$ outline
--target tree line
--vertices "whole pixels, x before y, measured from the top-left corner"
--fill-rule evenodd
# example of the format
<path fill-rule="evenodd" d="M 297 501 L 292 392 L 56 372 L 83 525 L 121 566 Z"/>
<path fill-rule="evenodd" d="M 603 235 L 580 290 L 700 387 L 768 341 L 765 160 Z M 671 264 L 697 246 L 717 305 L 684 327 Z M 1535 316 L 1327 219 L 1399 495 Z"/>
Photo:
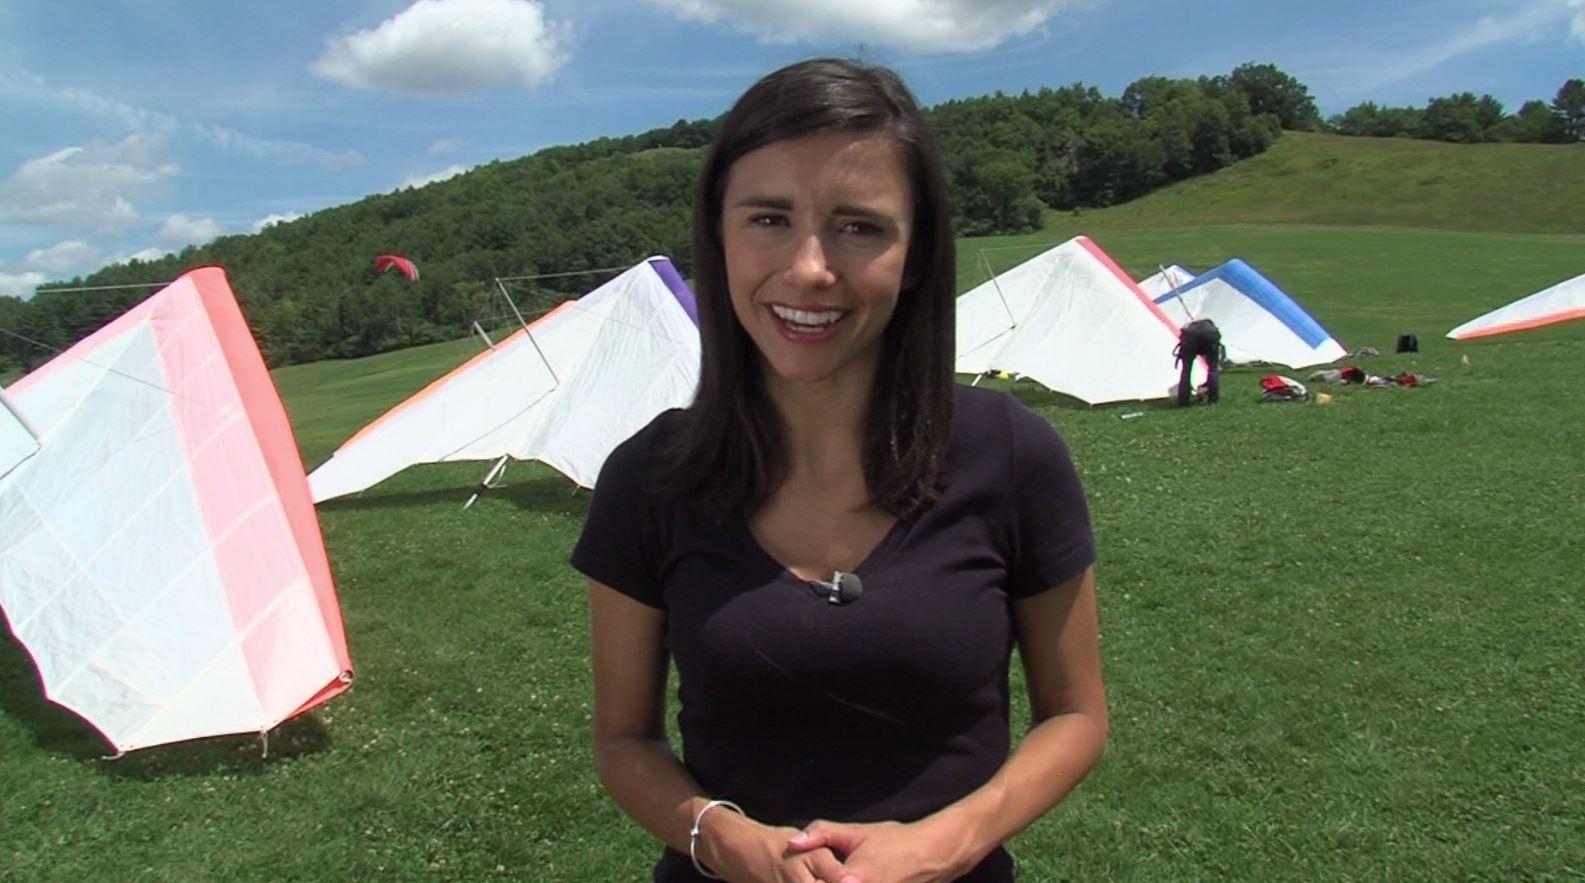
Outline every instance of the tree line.
<path fill-rule="evenodd" d="M 376 195 L 247 234 L 229 235 L 160 259 L 116 264 L 54 287 L 102 286 L 168 280 L 197 265 L 224 266 L 267 360 L 272 366 L 339 357 L 351 357 L 457 337 L 491 307 L 493 278 L 625 266 L 650 254 L 669 254 L 686 276 L 690 271 L 690 215 L 697 173 L 720 118 L 688 121 L 639 134 L 547 148 L 520 159 L 490 162 L 443 182 Z M 1270 147 L 1284 128 L 1311 128 L 1319 116 L 1305 86 L 1273 65 L 1250 63 L 1221 76 L 1180 79 L 1145 77 L 1112 98 L 1085 84 L 949 101 L 928 110 L 943 152 L 959 234 L 1014 233 L 1040 229 L 1043 212 L 1112 205 L 1181 179 L 1214 171 Z M 147 296 L 150 290 L 54 291 L 44 285 L 31 301 L 0 297 L 0 354 L 0 369 L 35 366 Z M 594 287 L 600 275 L 542 279 L 526 306 L 541 309 Z M 397 274 L 375 275 L 372 260 L 381 253 L 400 253 L 419 263 L 422 280 L 416 284 Z"/>
<path fill-rule="evenodd" d="M 1571 78 L 1559 88 L 1550 103 L 1537 99 L 1526 101 L 1515 114 L 1506 113 L 1503 103 L 1487 93 L 1477 97 L 1470 92 L 1431 98 L 1424 107 L 1402 106 L 1382 106 L 1367 101 L 1329 118 L 1324 130 L 1344 135 L 1409 138 L 1464 143 L 1503 142 L 1545 143 L 1574 143 L 1585 141 L 1585 79 Z"/>

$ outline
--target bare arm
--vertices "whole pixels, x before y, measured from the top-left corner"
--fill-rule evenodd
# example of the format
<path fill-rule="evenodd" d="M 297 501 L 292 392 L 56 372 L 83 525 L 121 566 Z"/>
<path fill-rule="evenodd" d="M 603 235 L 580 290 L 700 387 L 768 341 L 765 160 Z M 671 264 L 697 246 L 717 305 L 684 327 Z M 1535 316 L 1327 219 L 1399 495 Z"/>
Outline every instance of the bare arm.
<path fill-rule="evenodd" d="M 690 776 L 666 740 L 664 724 L 667 659 L 663 638 L 664 612 L 642 604 L 597 581 L 589 581 L 592 657 L 595 692 L 593 747 L 596 774 L 617 804 L 642 826 L 673 849 L 688 854 L 692 822 L 710 799 Z M 700 859 L 717 873 L 734 881 L 838 881 L 842 870 L 829 849 L 788 858 L 783 850 L 793 830 L 770 828 L 722 808 L 707 813 L 701 825 Z"/>
<path fill-rule="evenodd" d="M 1035 724 L 995 776 L 979 789 L 936 815 L 962 833 L 962 842 L 976 861 L 1036 820 L 1062 801 L 1099 761 L 1108 737 L 1109 723 L 1101 671 L 1097 606 L 1093 567 L 1053 589 L 1012 604 Z"/>

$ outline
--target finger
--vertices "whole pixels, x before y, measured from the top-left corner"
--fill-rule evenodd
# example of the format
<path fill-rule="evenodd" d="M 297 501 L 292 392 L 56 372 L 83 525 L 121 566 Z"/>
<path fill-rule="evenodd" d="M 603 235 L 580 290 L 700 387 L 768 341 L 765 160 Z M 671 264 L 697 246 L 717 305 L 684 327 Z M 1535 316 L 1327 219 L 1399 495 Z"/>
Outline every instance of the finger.
<path fill-rule="evenodd" d="M 807 868 L 812 872 L 819 883 L 863 883 L 848 873 L 832 852 L 827 849 L 819 849 L 809 854 L 805 859 Z"/>
<path fill-rule="evenodd" d="M 825 821 L 815 820 L 791 837 L 788 844 L 788 851 L 795 854 L 810 851 L 821 848 L 827 845 L 827 833 L 829 826 Z"/>
<path fill-rule="evenodd" d="M 845 855 L 854 851 L 863 840 L 864 834 L 860 828 L 822 821 L 817 821 L 812 823 L 790 839 L 788 847 L 790 851 L 796 853 L 824 847 L 829 848 L 839 854 Z"/>

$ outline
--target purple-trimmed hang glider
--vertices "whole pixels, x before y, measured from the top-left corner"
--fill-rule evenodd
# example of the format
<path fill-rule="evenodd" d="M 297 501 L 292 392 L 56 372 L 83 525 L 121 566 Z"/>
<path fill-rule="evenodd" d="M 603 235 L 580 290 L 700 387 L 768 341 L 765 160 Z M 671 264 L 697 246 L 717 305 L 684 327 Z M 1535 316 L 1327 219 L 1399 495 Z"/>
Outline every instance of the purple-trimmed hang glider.
<path fill-rule="evenodd" d="M 695 296 L 666 257 L 651 257 L 577 300 L 570 300 L 452 370 L 360 430 L 308 477 L 315 503 L 362 490 L 414 464 L 471 460 L 504 462 L 504 458 L 543 461 L 584 487 L 592 487 L 607 456 L 620 443 L 665 410 L 690 404 L 698 381 L 700 349 Z"/>

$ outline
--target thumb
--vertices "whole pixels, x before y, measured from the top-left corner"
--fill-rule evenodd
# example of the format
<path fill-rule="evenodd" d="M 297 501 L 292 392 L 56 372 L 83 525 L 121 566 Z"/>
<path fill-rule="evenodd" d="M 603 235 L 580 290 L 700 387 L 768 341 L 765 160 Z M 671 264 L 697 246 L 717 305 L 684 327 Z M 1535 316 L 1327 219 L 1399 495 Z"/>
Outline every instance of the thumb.
<path fill-rule="evenodd" d="M 789 838 L 788 851 L 795 853 L 808 852 L 825 846 L 824 829 L 818 821 L 796 832 Z"/>
<path fill-rule="evenodd" d="M 845 854 L 853 851 L 862 839 L 857 830 L 830 822 L 817 820 L 792 836 L 789 841 L 788 847 L 791 852 L 805 852 L 820 848 L 829 848 L 840 854 Z"/>

